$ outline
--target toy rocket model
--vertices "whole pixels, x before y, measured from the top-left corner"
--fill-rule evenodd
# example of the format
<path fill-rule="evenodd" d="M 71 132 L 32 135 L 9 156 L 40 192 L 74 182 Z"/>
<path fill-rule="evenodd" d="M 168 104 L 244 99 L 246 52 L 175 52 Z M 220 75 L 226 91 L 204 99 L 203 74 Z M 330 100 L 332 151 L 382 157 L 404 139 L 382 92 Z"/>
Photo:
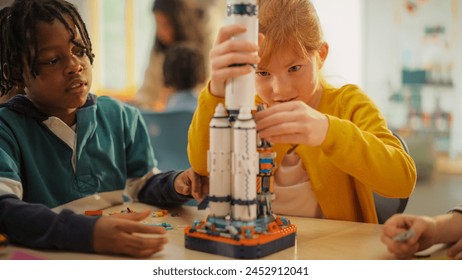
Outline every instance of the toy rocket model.
<path fill-rule="evenodd" d="M 252 115 L 252 111 L 255 107 L 255 72 L 227 81 L 225 105 L 219 104 L 210 123 L 210 147 L 208 153 L 208 168 L 210 179 L 210 191 L 207 200 L 209 204 L 209 214 L 206 221 L 195 221 L 192 226 L 185 228 L 185 246 L 190 249 L 232 257 L 249 259 L 262 257 L 295 245 L 296 227 L 286 219 L 273 214 L 271 208 L 271 197 L 273 193 L 273 173 L 275 155 L 269 142 L 261 138 L 257 147 L 257 135 L 255 122 Z M 247 26 L 247 32 L 234 37 L 233 40 L 245 40 L 257 43 L 258 33 L 257 7 L 256 0 L 228 0 L 228 19 L 230 23 L 238 23 Z M 243 65 L 237 64 L 229 67 L 238 67 Z"/>
<path fill-rule="evenodd" d="M 256 0 L 249 0 L 245 1 L 239 0 L 227 0 L 227 20 L 228 24 L 239 24 L 247 27 L 247 32 L 234 36 L 233 40 L 246 41 L 258 44 L 258 9 L 256 4 Z M 225 104 L 228 111 L 231 115 L 237 115 L 241 107 L 250 107 L 251 110 L 254 109 L 255 81 L 255 73 L 253 70 L 251 73 L 234 78 L 226 83 L 226 91 Z M 238 67 L 242 65 L 237 64 L 232 66 Z"/>

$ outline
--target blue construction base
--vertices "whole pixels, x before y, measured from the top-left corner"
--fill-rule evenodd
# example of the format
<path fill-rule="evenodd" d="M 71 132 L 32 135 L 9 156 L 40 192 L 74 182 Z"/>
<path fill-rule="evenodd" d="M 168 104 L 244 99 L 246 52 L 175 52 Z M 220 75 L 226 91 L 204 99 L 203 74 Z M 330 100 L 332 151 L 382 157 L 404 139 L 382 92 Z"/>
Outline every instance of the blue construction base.
<path fill-rule="evenodd" d="M 271 254 L 293 246 L 295 245 L 296 232 L 289 235 L 284 236 L 276 240 L 254 246 L 236 245 L 199 238 L 191 236 L 185 235 L 185 248 L 190 249 L 234 258 L 245 259 L 252 259 L 261 258 Z"/>

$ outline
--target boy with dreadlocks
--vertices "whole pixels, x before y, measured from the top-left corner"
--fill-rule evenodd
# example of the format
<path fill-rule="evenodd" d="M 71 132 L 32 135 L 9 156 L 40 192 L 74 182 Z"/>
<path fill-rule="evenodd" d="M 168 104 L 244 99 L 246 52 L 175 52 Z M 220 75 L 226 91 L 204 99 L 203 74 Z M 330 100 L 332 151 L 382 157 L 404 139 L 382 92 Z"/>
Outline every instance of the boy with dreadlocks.
<path fill-rule="evenodd" d="M 0 233 L 6 233 L 10 240 L 28 247 L 92 252 L 126 254 L 137 257 L 146 257 L 161 250 L 167 238 L 142 237 L 135 233 L 164 234 L 164 228 L 144 225 L 138 222 L 149 216 L 149 211 L 113 216 L 94 217 L 79 215 L 68 209 L 56 213 L 49 209 L 82 198 L 103 201 L 117 190 L 124 190 L 124 197 L 160 206 L 179 205 L 193 196 L 199 199 L 200 187 L 207 185 L 191 170 L 162 172 L 158 171 L 146 127 L 138 110 L 108 97 L 98 97 L 89 93 L 92 81 L 92 63 L 94 58 L 91 42 L 84 23 L 74 5 L 61 0 L 16 0 L 12 5 L 0 11 L 1 34 L 0 39 L 0 96 L 13 92 L 18 93 L 0 108 Z"/>

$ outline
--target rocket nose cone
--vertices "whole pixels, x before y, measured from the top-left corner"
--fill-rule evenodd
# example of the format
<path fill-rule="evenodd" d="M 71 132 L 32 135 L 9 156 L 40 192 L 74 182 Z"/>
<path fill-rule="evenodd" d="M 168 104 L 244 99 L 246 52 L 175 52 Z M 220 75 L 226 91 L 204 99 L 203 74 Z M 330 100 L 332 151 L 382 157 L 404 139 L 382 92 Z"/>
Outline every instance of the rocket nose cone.
<path fill-rule="evenodd" d="M 215 109 L 214 117 L 226 117 L 227 115 L 226 109 L 225 108 L 222 103 L 219 103 Z"/>

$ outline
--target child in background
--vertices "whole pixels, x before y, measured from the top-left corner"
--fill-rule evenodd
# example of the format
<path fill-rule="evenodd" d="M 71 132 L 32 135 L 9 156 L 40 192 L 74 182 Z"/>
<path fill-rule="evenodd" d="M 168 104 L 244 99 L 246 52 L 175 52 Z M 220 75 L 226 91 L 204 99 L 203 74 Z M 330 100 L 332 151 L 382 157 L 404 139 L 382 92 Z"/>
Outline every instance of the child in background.
<path fill-rule="evenodd" d="M 217 104 L 224 103 L 226 80 L 255 71 L 252 66 L 257 64 L 256 77 L 257 103 L 265 104 L 268 108 L 255 114 L 256 127 L 260 137 L 272 142 L 276 151 L 275 190 L 275 199 L 272 204 L 273 210 L 276 214 L 376 223 L 378 222 L 372 192 L 388 197 L 407 197 L 412 193 L 416 178 L 416 172 L 414 162 L 388 128 L 383 116 L 368 96 L 358 87 L 350 84 L 336 89 L 325 81 L 321 73 L 322 66 L 327 57 L 329 48 L 324 40 L 319 20 L 311 2 L 307 0 L 264 0 L 258 1 L 258 14 L 260 38 L 259 47 L 250 42 L 232 40 L 233 35 L 245 32 L 246 26 L 231 25 L 221 28 L 211 53 L 211 80 L 199 95 L 198 105 L 189 132 L 188 154 L 192 168 L 201 175 L 207 175 L 207 151 L 209 147 L 209 124 Z M 228 67 L 237 64 L 241 67 Z"/>
<path fill-rule="evenodd" d="M 161 250 L 166 242 L 166 237 L 142 237 L 136 233 L 163 234 L 166 229 L 144 225 L 138 222 L 150 215 L 148 211 L 130 214 L 98 217 L 83 216 L 66 209 L 57 214 L 50 209 L 77 199 L 94 196 L 102 200 L 113 191 L 125 189 L 125 197 L 131 199 L 160 206 L 178 205 L 190 199 L 194 189 L 201 186 L 200 178 L 191 170 L 162 172 L 158 171 L 146 127 L 137 109 L 107 97 L 97 97 L 89 92 L 92 82 L 92 64 L 94 59 L 91 42 L 85 25 L 75 7 L 70 3 L 59 0 L 18 0 L 0 11 L 1 34 L 0 39 L 0 95 L 8 94 L 12 90 L 21 92 L 0 107 L 0 232 L 7 234 L 10 241 L 26 246 L 36 248 L 123 254 L 138 257 L 146 257 Z"/>
<path fill-rule="evenodd" d="M 197 106 L 197 98 L 196 87 L 205 81 L 205 71 L 204 58 L 200 50 L 191 45 L 185 43 L 181 43 L 174 46 L 167 51 L 164 62 L 163 67 L 164 85 L 172 89 L 167 102 L 165 111 L 178 110 L 187 110 L 194 112 Z"/>
<path fill-rule="evenodd" d="M 448 257 L 455 259 L 462 259 L 462 204 L 447 213 L 442 215 L 432 217 L 424 216 L 419 216 L 403 214 L 396 214 L 386 221 L 383 228 L 381 239 L 383 243 L 387 245 L 389 252 L 393 253 L 397 258 L 404 259 L 409 259 L 413 257 L 414 253 L 428 248 L 435 244 L 444 243 L 453 243 L 447 252 Z M 407 240 L 400 241 L 396 240 L 396 236 L 407 231 L 412 232 L 411 237 Z"/>
<path fill-rule="evenodd" d="M 163 86 L 163 80 L 162 67 L 166 51 L 175 44 L 181 42 L 186 42 L 193 43 L 206 54 L 209 49 L 205 42 L 202 22 L 198 8 L 190 1 L 186 0 L 154 0 L 152 10 L 156 24 L 156 32 L 153 46 L 150 54 L 149 63 L 146 69 L 143 83 L 136 93 L 135 100 L 140 107 L 148 109 L 153 109 L 157 111 L 164 111 L 166 102 L 170 93 L 168 88 Z"/>

